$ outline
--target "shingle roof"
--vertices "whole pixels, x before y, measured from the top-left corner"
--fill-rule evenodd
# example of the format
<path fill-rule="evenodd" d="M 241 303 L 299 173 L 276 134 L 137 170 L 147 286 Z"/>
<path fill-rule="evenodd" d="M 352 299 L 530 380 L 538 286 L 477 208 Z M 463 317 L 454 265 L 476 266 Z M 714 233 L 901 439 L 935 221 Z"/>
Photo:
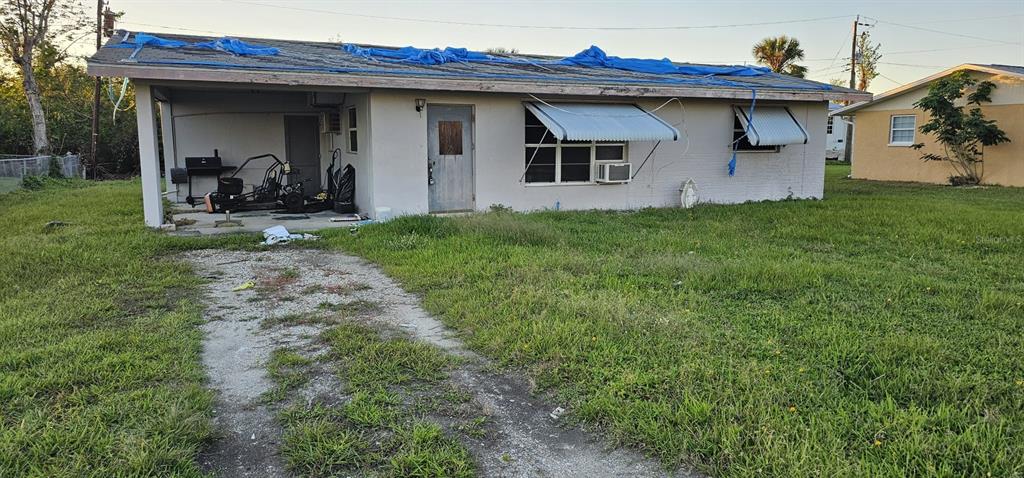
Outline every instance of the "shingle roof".
<path fill-rule="evenodd" d="M 895 88 L 874 96 L 870 99 L 843 107 L 836 110 L 830 110 L 828 115 L 837 116 L 848 115 L 870 105 L 876 104 L 924 86 L 940 78 L 961 70 L 970 70 L 993 74 L 1008 74 L 1024 78 L 1024 67 L 1019 66 L 992 64 L 982 64 L 966 63 L 937 73 L 924 78 Z"/>
<path fill-rule="evenodd" d="M 994 70 L 1000 70 L 1010 74 L 1024 76 L 1024 66 L 1007 65 L 997 64 L 975 64 L 979 66 L 987 67 Z"/>
<path fill-rule="evenodd" d="M 862 98 L 865 93 L 774 73 L 754 77 L 674 75 L 641 73 L 614 69 L 532 63 L 510 64 L 480 63 L 447 63 L 439 65 L 426 65 L 369 59 L 349 54 L 336 43 L 247 38 L 242 40 L 253 44 L 278 48 L 280 53 L 273 56 L 236 56 L 219 51 L 190 48 L 165 48 L 146 46 L 137 52 L 132 48 L 117 47 L 131 32 L 118 31 L 107 44 L 88 60 L 90 70 L 95 69 L 100 76 L 122 76 L 146 78 L 141 72 L 156 69 L 250 72 L 256 75 L 288 73 L 371 78 L 457 80 L 473 80 L 507 84 L 614 87 L 621 91 L 634 89 L 648 96 L 655 90 L 678 87 L 738 91 L 749 97 L 751 91 L 792 93 L 794 98 L 803 93 L 826 95 L 825 99 Z M 170 34 L 159 34 L 163 38 L 192 43 L 210 41 L 214 37 Z M 546 60 L 552 57 L 517 54 L 516 58 Z M 388 84 L 374 84 L 375 87 L 388 87 Z M 499 87 L 488 91 L 502 91 Z"/>

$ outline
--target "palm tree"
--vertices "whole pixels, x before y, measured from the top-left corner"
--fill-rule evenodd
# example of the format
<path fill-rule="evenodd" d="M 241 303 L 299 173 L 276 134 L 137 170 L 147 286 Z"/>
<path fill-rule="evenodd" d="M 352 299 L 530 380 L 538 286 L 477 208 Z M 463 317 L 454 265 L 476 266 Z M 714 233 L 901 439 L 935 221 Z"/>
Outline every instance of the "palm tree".
<path fill-rule="evenodd" d="M 804 52 L 801 48 L 798 40 L 784 35 L 766 38 L 754 45 L 752 53 L 758 63 L 768 66 L 772 71 L 800 78 L 804 77 L 807 71 L 806 67 L 794 63 L 804 58 Z"/>

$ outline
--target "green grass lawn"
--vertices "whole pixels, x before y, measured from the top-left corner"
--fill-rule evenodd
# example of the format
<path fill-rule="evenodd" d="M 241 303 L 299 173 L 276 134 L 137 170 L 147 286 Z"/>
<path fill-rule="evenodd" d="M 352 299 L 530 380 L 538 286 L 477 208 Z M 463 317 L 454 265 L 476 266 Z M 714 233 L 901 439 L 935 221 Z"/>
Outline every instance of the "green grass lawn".
<path fill-rule="evenodd" d="M 826 200 L 621 212 L 492 213 L 458 218 L 415 217 L 367 227 L 352 235 L 346 230 L 328 231 L 320 245 L 355 252 L 374 260 L 411 289 L 479 351 L 524 370 L 570 405 L 575 417 L 602 424 L 613 437 L 673 463 L 692 463 L 717 476 L 1020 476 L 1024 468 L 1024 189 L 970 189 L 848 181 L 843 166 L 828 166 Z M 205 239 L 167 237 L 143 227 L 138 181 L 9 193 L 0 205 L 0 394 L 0 476 L 201 475 L 193 458 L 209 435 L 210 395 L 203 390 L 196 277 L 172 255 L 197 247 L 238 247 L 255 242 L 252 236 Z M 65 220 L 67 226 L 46 229 L 50 220 Z"/>
<path fill-rule="evenodd" d="M 847 167 L 828 166 L 826 200 L 618 212 L 493 213 L 459 218 L 411 217 L 363 229 L 356 236 L 340 230 L 326 233 L 329 244 L 366 256 L 425 298 L 425 304 L 479 351 L 525 370 L 571 405 L 578 418 L 604 425 L 615 438 L 659 457 L 669 464 L 689 463 L 718 476 L 1020 476 L 1024 466 L 1024 190 L 1005 188 L 968 189 L 846 180 Z"/>
<path fill-rule="evenodd" d="M 193 302 L 196 280 L 187 266 L 169 256 L 176 251 L 193 247 L 200 242 L 171 238 L 146 229 L 142 222 L 139 182 L 108 182 L 87 187 L 52 187 L 39 191 L 21 191 L 4 195 L 0 205 L 0 349 L 0 476 L 201 476 L 194 455 L 210 432 L 211 395 L 203 389 L 204 373 L 199 363 L 199 306 Z M 241 239 L 223 238 L 216 243 L 225 247 Z M 51 220 L 65 221 L 66 225 L 46 228 Z"/>

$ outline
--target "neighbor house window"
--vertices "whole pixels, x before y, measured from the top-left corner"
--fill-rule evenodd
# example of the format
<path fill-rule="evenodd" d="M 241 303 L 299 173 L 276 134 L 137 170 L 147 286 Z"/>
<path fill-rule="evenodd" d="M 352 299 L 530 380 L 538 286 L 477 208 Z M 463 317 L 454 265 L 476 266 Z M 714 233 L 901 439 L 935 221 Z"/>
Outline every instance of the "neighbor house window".
<path fill-rule="evenodd" d="M 833 124 L 834 118 L 830 116 L 831 117 L 828 117 L 827 123 L 826 134 L 832 134 L 833 132 Z"/>
<path fill-rule="evenodd" d="M 355 106 L 348 108 L 347 123 L 347 151 L 350 153 L 354 153 L 358 152 L 358 132 L 357 111 Z"/>
<path fill-rule="evenodd" d="M 891 119 L 889 139 L 889 144 L 899 146 L 908 146 L 913 144 L 914 140 L 916 121 L 915 115 L 893 115 Z"/>
<path fill-rule="evenodd" d="M 526 167 L 525 182 L 530 183 L 582 183 L 591 182 L 597 165 L 609 162 L 624 162 L 626 158 L 626 144 L 622 142 L 568 141 L 557 140 L 537 118 L 532 112 L 526 110 L 525 139 L 525 163 Z"/>
<path fill-rule="evenodd" d="M 736 115 L 733 115 L 734 123 L 733 128 L 733 149 L 736 151 L 761 152 L 780 152 L 780 146 L 774 145 L 764 145 L 756 146 L 751 144 L 748 138 L 745 130 L 739 119 Z"/>

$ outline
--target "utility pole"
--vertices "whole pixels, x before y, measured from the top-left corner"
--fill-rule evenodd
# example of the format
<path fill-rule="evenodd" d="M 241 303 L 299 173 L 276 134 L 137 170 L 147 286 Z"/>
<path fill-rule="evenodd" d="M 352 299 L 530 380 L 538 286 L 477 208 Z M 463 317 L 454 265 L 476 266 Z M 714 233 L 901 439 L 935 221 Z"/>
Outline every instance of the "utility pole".
<path fill-rule="evenodd" d="M 92 178 L 96 180 L 98 176 L 97 172 L 98 162 L 97 154 L 98 150 L 99 124 L 101 86 L 101 79 L 98 75 L 94 80 L 94 93 L 92 110 L 91 141 L 91 152 L 90 157 Z M 97 52 L 102 46 L 102 42 L 104 11 L 104 0 L 97 0 L 96 27 L 96 46 Z"/>
<path fill-rule="evenodd" d="M 858 14 L 853 23 L 852 28 L 850 70 L 850 78 L 849 89 L 856 89 L 857 46 L 858 34 L 858 26 L 863 24 L 859 22 L 860 17 Z M 844 155 L 845 161 L 852 164 L 853 121 L 846 121 L 846 129 L 844 151 Z"/>
<path fill-rule="evenodd" d="M 850 72 L 850 79 L 849 88 L 854 89 L 856 88 L 856 75 L 857 53 L 856 49 L 859 20 L 859 15 L 857 15 L 852 27 L 851 57 Z"/>

